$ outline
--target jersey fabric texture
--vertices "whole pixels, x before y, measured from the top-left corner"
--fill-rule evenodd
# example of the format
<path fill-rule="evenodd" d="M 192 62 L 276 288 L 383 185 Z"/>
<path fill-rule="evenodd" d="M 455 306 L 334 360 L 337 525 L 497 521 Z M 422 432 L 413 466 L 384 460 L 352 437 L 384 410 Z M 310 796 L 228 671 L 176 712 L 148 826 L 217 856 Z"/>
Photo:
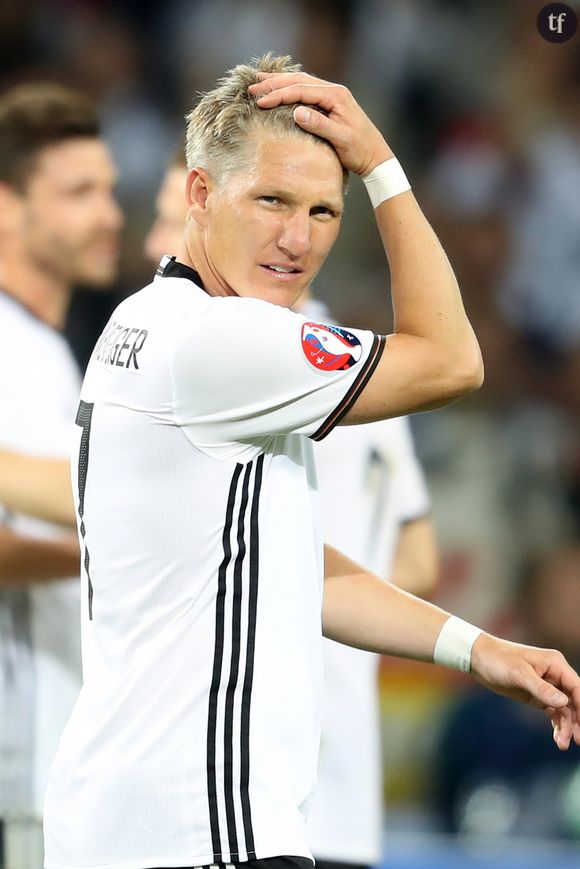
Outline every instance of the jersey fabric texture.
<path fill-rule="evenodd" d="M 80 689 L 81 680 L 79 614 L 79 584 L 78 578 L 3 589 L 0 593 L 0 771 L 0 813 L 40 818 L 49 766 L 56 752 L 60 735 Z M 37 455 L 68 456 L 80 385 L 78 370 L 63 336 L 39 320 L 9 295 L 0 292 L 0 443 L 2 447 Z M 0 521 L 17 532 L 37 537 L 53 538 L 63 534 L 62 528 L 7 511 L 0 506 Z"/>
<path fill-rule="evenodd" d="M 324 677 L 323 718 L 317 785 L 310 809 L 307 828 L 309 846 L 316 859 L 377 866 L 382 856 L 382 771 L 377 683 L 378 656 L 325 639 L 323 643 Z M 385 579 L 389 578 L 402 524 L 426 516 L 429 509 L 429 498 L 422 470 L 415 453 L 408 418 L 402 417 L 365 425 L 337 427 L 323 442 L 314 445 L 322 512 L 324 540 L 354 560 Z M 316 307 L 301 307 L 302 314 L 330 321 L 330 313 L 318 302 Z"/>
<path fill-rule="evenodd" d="M 94 349 L 82 389 L 73 472 L 83 552 L 82 601 L 83 689 L 64 733 L 50 777 L 45 808 L 45 844 L 47 869 L 142 869 L 240 862 L 282 855 L 310 857 L 303 820 L 315 782 L 320 727 L 323 553 L 311 438 L 323 436 L 353 402 L 379 360 L 384 339 L 364 331 L 334 331 L 279 306 L 251 298 L 208 296 L 194 270 L 165 259 L 152 283 L 119 305 Z M 340 367 L 326 370 L 325 343 Z"/>

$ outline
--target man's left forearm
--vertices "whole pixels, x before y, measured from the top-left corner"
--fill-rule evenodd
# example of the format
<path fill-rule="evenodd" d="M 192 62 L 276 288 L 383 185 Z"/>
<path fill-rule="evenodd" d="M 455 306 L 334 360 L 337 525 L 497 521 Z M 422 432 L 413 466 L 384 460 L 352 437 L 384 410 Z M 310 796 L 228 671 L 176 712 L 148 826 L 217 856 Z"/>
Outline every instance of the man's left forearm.
<path fill-rule="evenodd" d="M 361 567 L 334 548 L 327 545 L 325 549 L 325 575 L 323 613 L 323 631 L 325 636 L 348 645 L 370 651 L 432 662 L 434 648 L 441 629 L 450 615 L 437 607 L 417 598 L 388 583 Z"/>
<path fill-rule="evenodd" d="M 389 584 L 360 567 L 332 547 L 325 546 L 325 583 L 323 607 L 323 632 L 327 637 L 349 645 L 370 651 L 426 661 L 436 660 L 448 666 L 471 672 L 478 681 L 498 693 L 544 709 L 552 723 L 554 740 L 560 749 L 567 749 L 572 740 L 580 746 L 580 679 L 559 651 L 522 645 L 494 637 L 450 615 L 437 607 Z"/>

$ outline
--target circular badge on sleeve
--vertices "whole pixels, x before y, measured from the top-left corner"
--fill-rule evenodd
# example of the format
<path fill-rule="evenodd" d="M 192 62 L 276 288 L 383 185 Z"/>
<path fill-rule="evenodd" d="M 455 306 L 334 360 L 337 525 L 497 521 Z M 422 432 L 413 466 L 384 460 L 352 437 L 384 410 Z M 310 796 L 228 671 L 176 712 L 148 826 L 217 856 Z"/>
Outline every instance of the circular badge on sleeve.
<path fill-rule="evenodd" d="M 318 371 L 329 372 L 348 369 L 354 365 L 362 358 L 362 346 L 360 340 L 349 331 L 339 327 L 310 322 L 305 322 L 302 327 L 301 341 L 304 354 L 308 362 Z"/>

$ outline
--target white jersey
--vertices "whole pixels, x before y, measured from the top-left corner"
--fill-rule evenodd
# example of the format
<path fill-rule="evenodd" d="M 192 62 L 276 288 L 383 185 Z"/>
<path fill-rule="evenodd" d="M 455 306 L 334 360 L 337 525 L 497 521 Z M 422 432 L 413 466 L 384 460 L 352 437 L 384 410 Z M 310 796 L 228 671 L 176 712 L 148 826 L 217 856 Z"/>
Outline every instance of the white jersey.
<path fill-rule="evenodd" d="M 316 858 L 358 864 L 377 864 L 381 857 L 382 809 L 382 771 L 377 683 L 378 656 L 324 639 L 324 692 L 322 733 L 317 783 L 308 820 L 308 843 Z M 324 540 L 351 558 L 385 579 L 389 577 L 402 524 L 424 516 L 430 507 L 423 472 L 415 455 L 408 418 L 402 417 L 365 425 L 340 427 L 314 448 L 322 509 Z M 328 313 L 318 307 L 317 314 L 328 319 Z M 303 313 L 313 314 L 310 305 Z"/>
<path fill-rule="evenodd" d="M 3 589 L 0 597 L 0 815 L 23 814 L 40 817 L 49 766 L 56 752 L 59 738 L 79 691 L 81 682 L 78 578 Z M 6 293 L 0 293 L 0 443 L 2 447 L 37 455 L 68 456 L 70 449 L 70 429 L 75 416 L 80 386 L 78 370 L 63 336 L 39 320 Z M 19 533 L 48 538 L 64 534 L 62 528 L 8 511 L 0 506 L 0 521 Z"/>
<path fill-rule="evenodd" d="M 64 733 L 50 777 L 45 808 L 46 866 L 52 869 L 181 867 L 289 855 L 309 857 L 303 818 L 315 783 L 319 738 L 321 694 L 321 609 L 323 557 L 311 439 L 323 437 L 356 399 L 380 358 L 384 341 L 370 332 L 343 330 L 314 323 L 286 309 L 254 298 L 209 297 L 194 270 L 165 259 L 152 283 L 119 305 L 93 351 L 83 387 L 77 422 L 77 455 L 73 470 L 84 555 L 82 585 L 83 689 Z"/>

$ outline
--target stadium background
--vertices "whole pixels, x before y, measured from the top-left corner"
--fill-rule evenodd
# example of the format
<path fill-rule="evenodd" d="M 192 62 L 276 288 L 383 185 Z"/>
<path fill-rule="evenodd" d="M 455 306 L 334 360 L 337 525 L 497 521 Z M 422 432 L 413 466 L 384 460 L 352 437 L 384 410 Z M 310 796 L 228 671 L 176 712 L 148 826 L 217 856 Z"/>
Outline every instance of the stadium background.
<path fill-rule="evenodd" d="M 427 472 L 444 561 L 437 601 L 470 620 L 515 638 L 551 638 L 580 664 L 580 190 L 580 32 L 564 44 L 548 44 L 536 31 L 536 16 L 543 4 L 528 0 L 108 0 L 4 0 L 0 6 L 0 90 L 25 81 L 51 79 L 79 86 L 97 98 L 107 138 L 120 168 L 119 198 L 127 216 L 121 277 L 111 292 L 96 294 L 79 288 L 66 329 L 81 366 L 113 305 L 151 276 L 141 250 L 162 173 L 183 131 L 182 119 L 195 97 L 227 67 L 268 50 L 290 54 L 310 72 L 348 84 L 392 143 L 452 260 L 485 355 L 486 384 L 478 395 L 453 408 L 413 418 L 418 450 Z M 433 668 L 387 660 L 381 673 L 387 815 L 384 867 L 493 866 L 580 866 L 580 750 L 562 757 L 550 743 L 549 727 L 537 712 L 487 705 L 468 682 Z M 315 289 L 342 322 L 382 332 L 390 329 L 383 253 L 364 192 L 356 179 L 351 183 L 342 235 Z M 533 560 L 548 553 L 548 561 L 538 575 Z"/>

